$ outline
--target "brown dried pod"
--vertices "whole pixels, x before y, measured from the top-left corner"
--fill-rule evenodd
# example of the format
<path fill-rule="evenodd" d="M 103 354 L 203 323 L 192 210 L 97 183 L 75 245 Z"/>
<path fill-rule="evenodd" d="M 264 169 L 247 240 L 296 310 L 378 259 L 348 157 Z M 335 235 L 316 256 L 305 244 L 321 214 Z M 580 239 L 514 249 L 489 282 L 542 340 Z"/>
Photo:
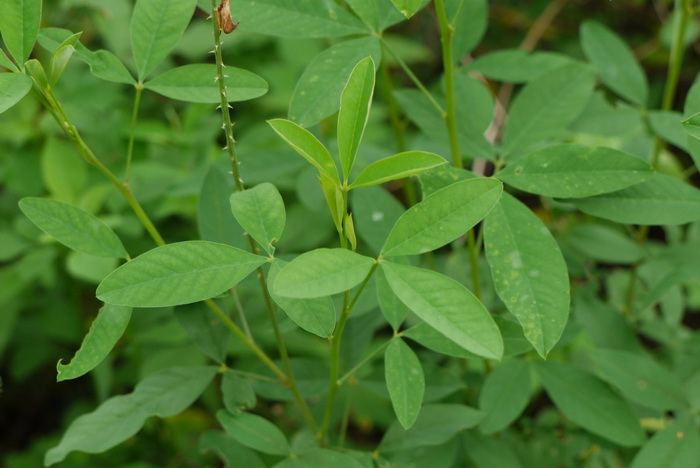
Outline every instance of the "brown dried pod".
<path fill-rule="evenodd" d="M 234 31 L 237 26 L 238 26 L 239 22 L 233 23 L 231 18 L 230 7 L 230 0 L 222 0 L 221 4 L 217 7 L 217 11 L 220 29 L 225 33 L 228 34 Z"/>

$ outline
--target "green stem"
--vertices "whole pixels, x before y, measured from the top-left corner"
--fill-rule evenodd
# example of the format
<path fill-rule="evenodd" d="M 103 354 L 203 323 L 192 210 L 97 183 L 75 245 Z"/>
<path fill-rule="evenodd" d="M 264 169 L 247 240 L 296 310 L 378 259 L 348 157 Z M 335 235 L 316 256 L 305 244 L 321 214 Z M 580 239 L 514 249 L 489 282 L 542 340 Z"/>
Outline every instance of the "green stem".
<path fill-rule="evenodd" d="M 393 95 L 393 85 L 386 60 L 383 60 L 380 65 L 380 74 L 382 89 L 388 107 L 390 120 L 394 134 L 397 152 L 401 152 L 405 151 L 405 137 L 404 133 L 405 127 L 401 120 L 399 107 Z"/>
<path fill-rule="evenodd" d="M 383 343 L 383 344 L 369 354 L 358 363 L 344 375 L 337 380 L 338 384 L 341 385 L 347 380 L 353 376 L 357 371 L 365 365 L 370 362 L 381 352 L 393 341 L 394 337 L 392 335 L 392 338 Z"/>
<path fill-rule="evenodd" d="M 344 306 L 340 316 L 338 322 L 334 335 L 328 338 L 331 343 L 330 362 L 330 371 L 329 394 L 325 411 L 321 427 L 317 434 L 317 442 L 323 443 L 329 428 L 336 397 L 338 389 L 342 382 L 338 380 L 340 359 L 340 347 L 342 335 L 349 316 L 353 308 L 379 264 L 375 263 L 372 267 L 359 287 L 352 300 L 348 302 L 349 293 L 347 290 L 344 295 Z"/>
<path fill-rule="evenodd" d="M 421 92 L 423 92 L 428 99 L 442 117 L 446 116 L 446 112 L 444 109 L 435 99 L 432 95 L 408 66 L 388 45 L 384 38 L 380 38 L 383 46 L 397 62 L 411 80 Z"/>
<path fill-rule="evenodd" d="M 219 85 L 220 97 L 220 106 L 223 118 L 223 128 L 226 140 L 226 149 L 230 160 L 236 193 L 245 190 L 240 174 L 238 161 L 233 133 L 233 126 L 231 121 L 225 81 L 224 66 L 222 54 L 221 31 L 219 20 L 216 10 L 217 6 L 215 0 L 212 0 L 212 11 L 214 39 L 214 50 L 216 61 L 216 68 L 217 72 L 216 79 Z M 263 268 L 259 267 L 257 271 L 269 321 L 272 327 L 278 349 L 286 374 L 284 381 L 292 393 L 305 421 L 313 432 L 317 432 L 317 426 L 307 403 L 302 396 L 293 373 L 287 349 L 278 325 L 275 314 L 275 308 L 267 286 L 267 279 Z M 258 249 L 253 238 L 249 236 L 250 249 L 254 254 L 258 254 Z"/>
<path fill-rule="evenodd" d="M 445 77 L 445 82 L 446 102 L 447 110 L 444 117 L 448 130 L 451 151 L 454 165 L 459 168 L 463 168 L 463 164 L 458 141 L 456 121 L 456 106 L 454 76 L 453 48 L 454 26 L 449 23 L 447 16 L 444 0 L 435 0 L 435 4 L 440 32 L 442 47 L 443 64 Z"/>
<path fill-rule="evenodd" d="M 144 88 L 143 83 L 139 82 L 134 85 L 136 90 L 134 100 L 130 132 L 128 145 L 126 166 L 125 175 L 125 181 L 129 180 L 131 165 L 133 157 L 133 151 L 136 127 L 138 119 L 138 114 L 141 96 Z"/>

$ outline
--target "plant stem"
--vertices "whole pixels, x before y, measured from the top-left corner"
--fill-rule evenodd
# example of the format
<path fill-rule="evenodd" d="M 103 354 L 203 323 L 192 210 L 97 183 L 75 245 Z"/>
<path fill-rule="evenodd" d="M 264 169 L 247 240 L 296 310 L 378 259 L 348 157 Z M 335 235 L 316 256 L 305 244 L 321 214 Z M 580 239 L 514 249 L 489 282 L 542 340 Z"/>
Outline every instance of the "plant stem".
<path fill-rule="evenodd" d="M 435 4 L 440 32 L 442 48 L 443 64 L 444 72 L 445 76 L 446 112 L 443 116 L 447 125 L 453 162 L 455 167 L 462 168 L 463 164 L 459 146 L 456 123 L 456 110 L 455 93 L 454 74 L 453 47 L 454 26 L 449 23 L 447 16 L 444 0 L 435 0 Z"/>
<path fill-rule="evenodd" d="M 133 155 L 133 151 L 136 127 L 138 119 L 138 112 L 140 104 L 141 95 L 144 88 L 143 83 L 139 82 L 134 85 L 136 90 L 134 100 L 130 132 L 127 153 L 127 158 L 125 174 L 125 181 L 128 181 L 130 176 L 130 171 Z"/>
<path fill-rule="evenodd" d="M 384 38 L 380 38 L 383 46 L 397 62 L 407 75 L 420 91 L 424 93 L 428 99 L 438 112 L 443 119 L 447 112 L 444 109 L 435 99 L 432 95 L 408 66 L 388 45 Z"/>
<path fill-rule="evenodd" d="M 224 66 L 222 54 L 221 29 L 219 23 L 219 18 L 216 12 L 217 6 L 215 0 L 212 0 L 212 12 L 214 40 L 214 51 L 216 62 L 216 80 L 219 84 L 220 98 L 220 106 L 223 118 L 223 128 L 226 140 L 226 149 L 230 160 L 236 193 L 245 190 L 240 173 L 233 134 L 225 81 Z M 286 374 L 283 380 L 290 390 L 307 424 L 313 432 L 317 432 L 317 426 L 307 403 L 302 396 L 293 373 L 288 353 L 275 316 L 275 308 L 267 286 L 267 279 L 263 268 L 259 267 L 257 271 L 269 321 L 272 327 L 278 349 Z M 250 249 L 254 254 L 258 254 L 258 249 L 253 238 L 249 236 Z"/>
<path fill-rule="evenodd" d="M 338 384 L 341 385 L 347 380 L 353 376 L 357 371 L 365 365 L 370 362 L 382 351 L 393 341 L 394 337 L 392 335 L 392 338 L 388 340 L 364 358 L 345 374 L 337 380 Z"/>
<path fill-rule="evenodd" d="M 405 127 L 400 118 L 400 113 L 398 105 L 393 95 L 393 85 L 386 60 L 382 60 L 379 71 L 380 73 L 382 89 L 384 95 L 386 99 L 391 123 L 394 134 L 397 153 L 405 151 L 405 137 L 404 133 Z"/>
<path fill-rule="evenodd" d="M 338 378 L 339 371 L 340 351 L 341 338 L 350 313 L 379 264 L 375 262 L 356 292 L 352 300 L 348 302 L 349 293 L 347 290 L 344 295 L 344 306 L 340 316 L 338 322 L 334 335 L 328 338 L 331 343 L 330 364 L 330 375 L 329 394 L 325 411 L 321 427 L 317 434 L 317 442 L 323 443 L 329 428 L 338 388 L 342 383 Z"/>

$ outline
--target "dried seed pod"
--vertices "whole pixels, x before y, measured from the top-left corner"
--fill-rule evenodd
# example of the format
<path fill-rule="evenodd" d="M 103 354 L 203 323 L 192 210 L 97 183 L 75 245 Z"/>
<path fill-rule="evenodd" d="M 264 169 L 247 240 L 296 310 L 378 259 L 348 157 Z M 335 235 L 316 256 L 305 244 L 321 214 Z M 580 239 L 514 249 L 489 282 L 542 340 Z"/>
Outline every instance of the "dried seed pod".
<path fill-rule="evenodd" d="M 217 11 L 220 29 L 225 33 L 228 34 L 234 31 L 237 26 L 238 26 L 239 22 L 233 23 L 231 18 L 230 7 L 230 0 L 222 0 L 221 4 L 217 7 Z"/>

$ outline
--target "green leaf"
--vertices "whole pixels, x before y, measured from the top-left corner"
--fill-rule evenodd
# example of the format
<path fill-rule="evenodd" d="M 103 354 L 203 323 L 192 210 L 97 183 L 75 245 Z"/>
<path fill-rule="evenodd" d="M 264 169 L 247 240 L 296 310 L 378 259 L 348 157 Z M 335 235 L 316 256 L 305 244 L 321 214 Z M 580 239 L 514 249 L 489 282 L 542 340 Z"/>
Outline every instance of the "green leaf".
<path fill-rule="evenodd" d="M 21 73 L 0 73 L 0 114 L 12 107 L 18 102 L 31 90 L 32 84 L 31 78 Z"/>
<path fill-rule="evenodd" d="M 653 168 L 646 162 L 635 156 L 612 148 L 600 147 L 591 147 L 575 144 L 565 144 L 548 147 L 521 157 L 497 174 L 498 178 L 509 185 L 528 192 L 546 196 L 564 198 L 587 197 L 619 190 L 647 180 L 653 175 Z"/>
<path fill-rule="evenodd" d="M 605 225 L 604 224 L 581 224 L 574 227 L 570 234 L 566 239 L 575 249 L 583 253 L 587 258 L 613 264 L 633 264 L 645 257 L 647 253 L 646 249 L 633 239 L 629 234 Z"/>
<path fill-rule="evenodd" d="M 19 201 L 19 206 L 22 211 L 36 226 L 68 247 L 77 251 L 101 257 L 107 257 L 128 258 L 127 253 L 117 235 L 98 218 L 82 209 L 60 201 L 38 198 L 25 198 Z"/>
<path fill-rule="evenodd" d="M 340 156 L 341 165 L 345 180 L 349 177 L 368 120 L 375 83 L 375 65 L 371 57 L 366 57 L 357 64 L 351 73 L 346 85 L 342 92 L 338 118 L 337 132 L 338 148 Z"/>
<path fill-rule="evenodd" d="M 343 232 L 343 219 L 346 213 L 346 210 L 344 197 L 338 182 L 335 181 L 323 172 L 319 173 L 319 180 L 323 194 L 330 211 L 331 216 L 334 222 L 338 234 Z"/>
<path fill-rule="evenodd" d="M 137 0 L 132 16 L 130 36 L 132 49 L 138 73 L 139 81 L 144 81 L 151 73 L 169 54 L 178 42 L 189 23 L 196 6 L 197 0 Z"/>
<path fill-rule="evenodd" d="M 496 467 L 511 468 L 523 468 L 523 466 L 510 444 L 506 442 L 503 438 L 490 437 L 482 434 L 476 431 L 465 432 L 460 443 L 469 448 L 465 455 L 473 462 L 475 468 L 492 468 Z M 536 449 L 527 452 L 534 455 Z M 542 461 L 541 457 L 538 461 Z"/>
<path fill-rule="evenodd" d="M 381 265 L 391 288 L 401 301 L 426 323 L 463 348 L 477 355 L 492 359 L 500 359 L 503 353 L 503 342 L 499 330 L 485 306 L 467 289 L 456 281 L 442 274 L 429 270 L 383 261 Z"/>
<path fill-rule="evenodd" d="M 176 415 L 190 406 L 210 383 L 217 371 L 217 367 L 203 366 L 201 367 L 175 367 L 158 372 L 147 377 L 137 385 L 132 393 L 112 397 L 100 405 L 95 411 L 78 417 L 69 427 L 58 445 L 47 452 L 44 461 L 45 465 L 49 466 L 61 461 L 71 452 L 76 450 L 88 453 L 101 453 L 128 439 L 139 431 L 148 417 L 155 416 L 166 418 Z"/>
<path fill-rule="evenodd" d="M 22 67 L 29 57 L 36 42 L 41 22 L 42 10 L 42 0 L 3 0 L 2 5 L 2 14 L 0 14 L 0 31 L 2 34 L 2 38 L 8 50 L 17 63 Z"/>
<path fill-rule="evenodd" d="M 382 55 L 379 40 L 373 36 L 368 36 L 341 42 L 330 47 L 313 58 L 297 83 L 290 102 L 289 113 L 289 118 L 304 127 L 311 127 L 338 110 L 343 89 L 352 71 L 358 62 L 369 55 L 376 64 L 380 63 Z"/>
<path fill-rule="evenodd" d="M 408 314 L 409 310 L 391 289 L 387 280 L 383 269 L 379 269 L 376 273 L 375 278 L 377 301 L 381 311 L 387 321 L 392 327 L 394 331 L 397 331 Z"/>
<path fill-rule="evenodd" d="M 367 24 L 371 26 L 373 32 L 380 32 L 392 25 L 402 21 L 404 18 L 394 7 L 390 0 L 346 0 L 346 2 L 357 15 Z"/>
<path fill-rule="evenodd" d="M 619 389 L 626 398 L 646 407 L 662 410 L 680 410 L 689 406 L 687 398 L 682 390 L 682 385 L 677 377 L 650 358 L 642 355 L 626 351 L 599 348 L 590 350 L 589 353 L 600 376 Z"/>
<path fill-rule="evenodd" d="M 51 85 L 54 86 L 57 82 L 65 69 L 70 59 L 76 50 L 76 46 L 82 33 L 81 32 L 72 35 L 65 40 L 63 42 L 53 53 L 50 60 L 49 71 L 49 76 Z"/>
<path fill-rule="evenodd" d="M 233 413 L 240 411 L 243 408 L 253 408 L 256 406 L 257 398 L 253 389 L 249 383 L 241 376 L 230 369 L 226 369 L 223 373 L 221 384 L 222 399 L 226 408 Z"/>
<path fill-rule="evenodd" d="M 297 124 L 291 121 L 283 119 L 273 119 L 268 121 L 269 124 L 278 135 L 290 145 L 293 149 L 321 172 L 325 174 L 334 182 L 339 183 L 338 171 L 334 161 L 325 146 L 311 133 Z"/>
<path fill-rule="evenodd" d="M 496 292 L 511 313 L 517 317 L 523 328 L 526 337 L 541 356 L 545 357 L 559 339 L 566 324 L 569 310 L 569 281 L 566 264 L 557 243 L 541 220 L 526 206 L 510 195 L 505 195 L 486 219 L 484 226 L 484 239 L 487 259 L 491 270 Z"/>
<path fill-rule="evenodd" d="M 375 264 L 375 260 L 348 250 L 339 248 L 331 249 L 324 248 L 307 252 L 299 256 L 281 270 L 273 286 L 273 292 L 280 296 L 299 298 L 307 298 L 328 296 L 348 290 L 362 282 Z"/>
<path fill-rule="evenodd" d="M 580 35 L 581 39 L 581 46 L 587 58 L 597 69 L 602 81 L 616 93 L 635 104 L 645 107 L 648 96 L 648 85 L 643 70 L 637 61 L 633 52 L 618 35 L 600 23 L 593 21 L 585 21 L 581 27 Z"/>
<path fill-rule="evenodd" d="M 15 64 L 14 64 L 2 49 L 0 49 L 0 66 L 4 67 L 11 71 L 19 71 Z"/>
<path fill-rule="evenodd" d="M 281 296 L 274 292 L 276 279 L 279 272 L 288 263 L 276 259 L 271 265 L 268 280 L 269 290 L 273 299 L 278 305 L 289 317 L 292 321 L 308 332 L 315 334 L 323 338 L 327 338 L 331 336 L 335 328 L 336 318 L 336 310 L 333 300 L 329 297 L 305 298 L 293 298 Z"/>
<path fill-rule="evenodd" d="M 367 29 L 359 20 L 337 5 L 321 0 L 237 0 L 231 2 L 231 12 L 236 21 L 240 21 L 240 29 L 274 36 L 296 38 L 314 37 L 323 38 L 368 33 Z"/>
<path fill-rule="evenodd" d="M 486 414 L 479 427 L 482 433 L 489 434 L 503 430 L 519 417 L 530 400 L 531 381 L 530 376 L 530 367 L 524 360 L 515 360 L 501 364 L 493 371 L 487 375 L 479 396 L 479 408 Z"/>
<path fill-rule="evenodd" d="M 570 200 L 576 207 L 585 213 L 620 223 L 627 224 L 652 225 L 668 225 L 683 224 L 700 219 L 700 190 L 674 177 L 655 172 L 649 180 L 622 190 L 589 198 Z"/>
<path fill-rule="evenodd" d="M 379 453 L 391 453 L 404 451 L 418 447 L 442 445 L 461 431 L 476 426 L 483 416 L 481 412 L 468 406 L 456 404 L 431 404 L 423 407 L 415 423 L 410 429 L 406 430 L 396 421 L 389 428 L 385 434 L 378 448 Z"/>
<path fill-rule="evenodd" d="M 177 307 L 174 312 L 175 317 L 187 334 L 192 342 L 205 354 L 216 362 L 223 364 L 225 361 L 229 341 L 230 331 L 224 323 L 205 304 L 200 302 L 195 304 Z"/>
<path fill-rule="evenodd" d="M 46 140 L 41 156 L 41 166 L 44 183 L 49 190 L 52 198 L 66 202 L 77 204 L 85 192 L 88 179 L 88 170 L 84 159 L 76 152 L 76 148 L 67 141 L 50 135 Z"/>
<path fill-rule="evenodd" d="M 273 455 L 288 455 L 290 452 L 290 447 L 283 433 L 273 423 L 262 417 L 257 415 L 244 412 L 234 415 L 225 410 L 219 410 L 216 415 L 217 419 L 229 435 L 244 445 L 258 451 Z"/>
<path fill-rule="evenodd" d="M 88 333 L 85 337 L 80 347 L 69 364 L 65 365 L 59 360 L 57 367 L 57 382 L 79 377 L 94 369 L 106 357 L 123 334 L 130 320 L 132 309 L 128 307 L 106 305 L 101 308 Z"/>
<path fill-rule="evenodd" d="M 332 450 L 327 449 L 314 448 L 306 451 L 284 460 L 272 468 L 325 468 L 329 467 L 336 468 L 362 468 L 367 466 L 361 463 L 350 455 Z"/>
<path fill-rule="evenodd" d="M 597 378 L 585 371 L 564 363 L 544 361 L 537 363 L 538 374 L 547 393 L 554 402 L 559 410 L 569 419 L 587 430 L 622 446 L 629 447 L 640 446 L 644 441 L 645 437 L 637 417 L 623 399 Z"/>
<path fill-rule="evenodd" d="M 435 154 L 418 151 L 410 151 L 397 154 L 393 156 L 376 161 L 365 168 L 350 186 L 350 188 L 354 188 L 374 185 L 415 175 L 426 170 L 446 163 L 445 159 Z"/>
<path fill-rule="evenodd" d="M 425 0 L 392 0 L 392 2 L 399 11 L 407 18 L 411 18 L 426 2 Z"/>
<path fill-rule="evenodd" d="M 493 80 L 512 83 L 526 83 L 572 62 L 571 58 L 565 55 L 551 52 L 530 52 L 520 49 L 501 49 L 486 54 L 479 57 L 472 62 L 465 66 L 465 70 L 478 72 Z"/>
<path fill-rule="evenodd" d="M 90 68 L 91 73 L 95 76 L 106 81 L 125 84 L 133 84 L 136 82 L 131 74 L 121 61 L 114 54 L 107 50 L 97 50 L 97 51 L 86 54 L 84 58 L 77 56 L 87 63 Z"/>
<path fill-rule="evenodd" d="M 697 140 L 700 140 L 700 111 L 699 113 L 694 114 L 686 120 L 681 123 L 683 123 L 683 127 L 687 134 Z"/>
<path fill-rule="evenodd" d="M 123 265 L 104 279 L 97 289 L 97 297 L 107 303 L 137 307 L 164 307 L 196 302 L 219 295 L 231 288 L 266 261 L 267 259 L 227 245 L 203 241 L 188 241 L 158 247 L 143 254 Z"/>
<path fill-rule="evenodd" d="M 666 468 L 688 468 L 696 466 L 700 456 L 700 438 L 696 424 L 693 416 L 684 416 L 675 422 L 656 434 L 643 445 L 632 461 L 631 468 L 657 468 L 662 466 Z"/>
<path fill-rule="evenodd" d="M 241 444 L 224 432 L 220 431 L 205 431 L 199 438 L 198 448 L 203 451 L 214 451 L 222 459 L 225 468 L 235 468 L 239 467 L 254 468 L 266 468 L 269 466 L 263 462 L 257 453 Z"/>
<path fill-rule="evenodd" d="M 501 195 L 503 188 L 498 180 L 486 178 L 479 178 L 455 183 L 426 197 L 423 201 L 410 208 L 399 219 L 390 233 L 382 249 L 381 255 L 386 257 L 400 255 L 415 255 L 434 250 L 445 245 L 466 232 L 479 222 L 493 209 Z"/>
<path fill-rule="evenodd" d="M 245 240 L 243 228 L 238 223 L 232 213 L 229 198 L 233 188 L 233 182 L 232 177 L 216 167 L 212 166 L 205 177 L 199 197 L 197 222 L 200 235 L 203 240 L 228 244 L 236 247 L 243 248 L 248 244 Z"/>
<path fill-rule="evenodd" d="M 482 357 L 466 350 L 444 335 L 430 326 L 424 321 L 401 332 L 401 337 L 408 338 L 433 351 L 448 356 L 463 358 L 480 358 Z"/>
<path fill-rule="evenodd" d="M 374 253 L 378 254 L 395 223 L 405 211 L 404 206 L 391 193 L 379 186 L 370 186 L 350 191 L 350 202 L 358 235 L 369 245 Z"/>
<path fill-rule="evenodd" d="M 275 186 L 269 183 L 263 183 L 244 191 L 231 194 L 230 199 L 231 210 L 239 223 L 263 248 L 271 256 L 275 250 L 273 244 L 277 242 L 283 233 L 286 216 L 284 202 L 281 195 Z"/>
<path fill-rule="evenodd" d="M 471 0 L 464 2 L 460 0 L 446 0 L 446 7 L 450 22 L 454 24 L 453 51 L 453 59 L 454 63 L 460 63 L 464 57 L 470 54 L 481 41 L 487 29 L 488 23 L 489 9 L 487 0 Z M 460 14 L 457 18 L 453 20 L 455 14 Z"/>
<path fill-rule="evenodd" d="M 667 142 L 687 152 L 688 152 L 688 137 L 684 129 L 683 120 L 683 116 L 680 112 L 656 110 L 654 111 L 649 111 L 647 115 L 649 124 L 655 134 Z"/>
<path fill-rule="evenodd" d="M 591 96 L 595 83 L 595 74 L 589 67 L 576 63 L 572 63 L 541 76 L 527 84 L 514 100 L 510 110 L 504 132 L 502 150 L 503 154 L 511 157 L 526 152 L 529 148 L 546 140 L 556 137 L 572 123 L 586 107 Z"/>
<path fill-rule="evenodd" d="M 385 351 L 385 375 L 387 387 L 397 419 L 405 429 L 409 429 L 415 422 L 419 414 L 422 405 L 425 388 L 425 379 L 422 366 L 418 358 L 411 348 L 400 338 L 394 338 Z"/>
<path fill-rule="evenodd" d="M 192 64 L 178 67 L 170 70 L 144 83 L 145 88 L 170 98 L 189 102 L 221 104 L 221 96 L 219 84 L 216 80 L 216 64 Z M 253 73 L 243 69 L 227 66 L 225 70 L 227 76 L 225 80 L 228 102 L 238 102 L 256 98 L 268 93 L 268 84 L 264 79 Z"/>

